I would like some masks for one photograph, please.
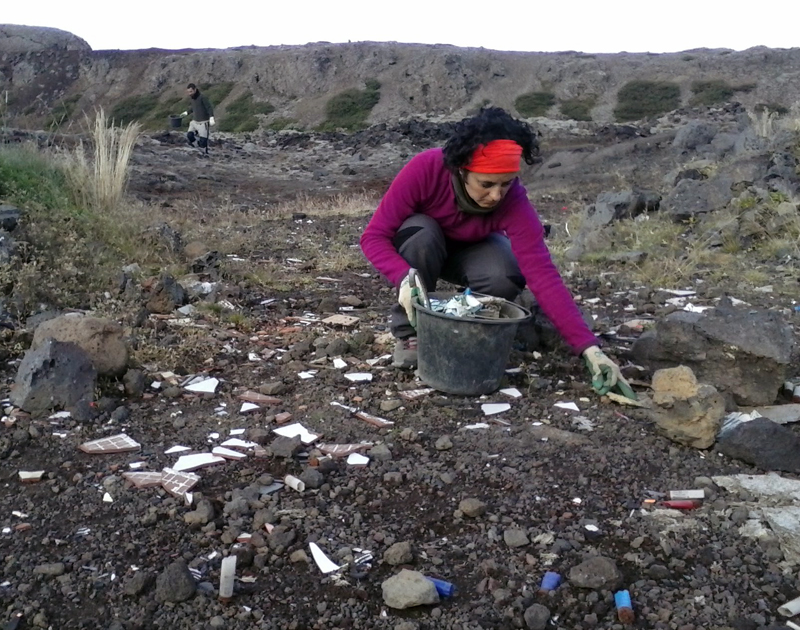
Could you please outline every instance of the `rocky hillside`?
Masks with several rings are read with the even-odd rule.
[[[0,90],[7,91],[6,116],[14,125],[28,127],[59,126],[100,105],[115,112],[117,119],[141,119],[153,128],[164,127],[169,113],[180,113],[185,83],[193,81],[212,90],[222,120],[228,120],[231,131],[253,130],[259,126],[312,128],[320,125],[354,127],[412,117],[456,118],[488,102],[517,111],[521,115],[606,122],[638,119],[692,104],[714,104],[734,99],[751,108],[762,103],[779,110],[800,100],[800,49],[698,50],[669,54],[515,53],[447,46],[386,43],[310,44],[305,46],[249,47],[221,50],[192,50],[92,51],[77,37],[66,35],[43,40],[39,33],[54,29],[33,29],[25,36],[25,27],[0,27]]]

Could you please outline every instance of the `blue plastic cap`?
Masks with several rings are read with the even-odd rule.
[[[457,592],[457,588],[451,583],[439,579],[428,577],[425,578],[433,583],[440,597],[447,598],[455,596]]]
[[[542,590],[555,590],[560,585],[561,579],[560,573],[553,572],[547,571],[542,578],[541,587]]]
[[[631,597],[629,591],[625,590],[622,590],[615,593],[614,597],[615,601],[615,604],[618,609],[625,608],[632,609]]]

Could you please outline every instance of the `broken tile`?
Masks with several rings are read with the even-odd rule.
[[[318,567],[323,574],[331,573],[340,569],[340,566],[331,561],[318,546],[317,544],[312,542],[308,544],[313,558]]]
[[[219,384],[219,379],[213,378],[206,378],[192,383],[184,388],[188,391],[196,393],[214,393]]]
[[[45,474],[45,471],[18,471],[19,478],[22,483],[32,483],[39,482]]]
[[[258,392],[248,390],[238,396],[240,400],[251,403],[269,405],[276,404],[280,404],[282,400],[273,396],[264,395]]]
[[[123,478],[129,481],[138,489],[160,486],[162,483],[162,472],[126,472],[121,474]]]
[[[206,438],[210,441],[214,441],[219,439],[221,435],[217,432],[212,432],[208,434],[208,438]]]
[[[357,411],[354,416],[374,426],[381,428],[385,428],[390,427],[394,425],[394,421],[389,421],[384,419],[367,413],[362,411]]]
[[[236,429],[231,429],[229,433],[230,436],[236,436],[243,435],[246,431],[246,429],[242,428],[238,428]]]
[[[298,375],[302,380],[310,379],[314,377],[315,371],[305,371],[303,372],[299,372]]]
[[[212,454],[226,459],[233,460],[237,460],[244,459],[248,456],[241,452],[230,449],[223,447],[219,446],[212,449]]]
[[[485,416],[491,415],[495,414],[502,413],[511,409],[511,405],[508,403],[485,403],[480,406]]]
[[[164,468],[162,474],[161,485],[165,490],[174,496],[179,497],[184,497],[186,493],[190,491],[199,481],[200,477],[196,474],[178,471],[171,468]]]
[[[498,391],[503,394],[507,395],[513,398],[520,398],[523,394],[516,388],[505,388]]]
[[[320,444],[316,447],[324,454],[329,455],[335,458],[343,457],[372,447],[373,443],[361,443],[359,444]]]
[[[192,450],[188,447],[179,445],[176,445],[165,451],[165,454],[174,454],[186,452]]]
[[[88,454],[109,454],[126,452],[140,449],[141,445],[125,434],[124,433],[87,442],[79,446],[79,449]]]
[[[358,382],[371,382],[373,377],[371,373],[348,373],[343,376],[352,382],[360,383]]]
[[[240,408],[239,413],[243,414],[251,411],[259,409],[259,406],[256,404],[248,402],[243,402]]]
[[[105,492],[102,499],[104,503],[105,502],[108,503],[112,503],[113,501],[113,499],[111,495],[107,492]]]
[[[573,411],[579,411],[578,406],[573,402],[557,402],[553,406],[563,409]]]
[[[480,422],[478,423],[477,423],[466,425],[462,428],[466,430],[488,429],[490,426],[489,424],[481,422]]]
[[[334,368],[339,369],[343,369],[348,367],[348,365],[345,361],[340,358],[336,358],[333,360],[333,364]]]
[[[299,423],[293,423],[293,424],[278,428],[273,430],[273,433],[284,437],[291,438],[299,436],[303,444],[310,444],[319,439],[320,435],[312,433],[309,431]]]
[[[275,415],[275,422],[280,425],[286,423],[292,418],[292,414],[289,412],[283,412]]]
[[[366,466],[369,462],[369,458],[359,453],[351,453],[347,458],[346,463],[350,466],[358,467],[362,467]]]
[[[221,446],[231,448],[252,449],[258,447],[257,443],[250,441],[243,440],[239,438],[231,438],[219,444]]]
[[[335,314],[323,320],[322,319],[322,323],[330,325],[338,325],[347,327],[351,327],[358,323],[360,320],[358,317],[346,315],[339,314]]]
[[[135,462],[130,462],[128,465],[131,470],[137,470],[146,466],[146,462],[142,461],[139,461]]]
[[[421,389],[408,390],[399,392],[399,396],[404,399],[408,401],[416,399],[429,394],[435,391],[431,388],[425,388]]]
[[[173,469],[179,472],[186,472],[191,471],[225,462],[225,459],[209,453],[199,453],[195,454],[181,456],[173,466]]]

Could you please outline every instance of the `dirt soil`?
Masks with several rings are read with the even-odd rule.
[[[120,382],[104,382],[93,423],[11,416],[0,429],[1,623],[24,612],[24,627],[63,629],[266,629],[393,628],[397,629],[622,628],[614,610],[613,591],[620,586],[631,591],[637,628],[743,630],[777,623],[777,606],[797,595],[798,577],[775,540],[743,538],[738,526],[748,519],[742,496],[726,494],[711,483],[710,475],[759,472],[719,454],[679,446],[662,437],[639,410],[619,407],[591,392],[584,366],[561,347],[538,355],[515,345],[503,386],[519,389],[520,399],[497,393],[477,399],[430,392],[408,401],[402,393],[425,387],[413,374],[388,367],[387,315],[394,291],[360,256],[355,244],[369,216],[276,216],[270,211],[303,192],[309,200],[349,191],[381,191],[405,159],[426,144],[403,140],[381,154],[375,147],[337,145],[335,158],[312,137],[296,136],[299,149],[223,139],[206,159],[167,136],[149,140],[136,153],[131,192],[142,200],[161,202],[166,222],[178,209],[196,208],[196,222],[203,223],[202,207],[226,205],[258,234],[263,245],[223,264],[270,268],[270,283],[234,283],[223,272],[224,296],[234,311],[200,309],[193,317],[152,315],[135,325],[124,315],[147,383],[143,397],[127,397]],[[246,458],[199,470],[191,507],[159,488],[135,489],[121,477],[133,462],[145,462],[141,470],[160,471],[178,458],[164,452],[176,444],[203,452],[227,439],[234,428],[263,447]],[[383,604],[381,583],[399,570],[383,558],[390,546],[406,540],[414,551],[401,565],[456,584],[458,594],[433,605],[396,611]],[[656,287],[631,287],[567,279],[604,333],[664,302]],[[286,459],[271,450],[280,413],[322,436],[318,442],[383,444],[365,467],[348,466],[342,459],[319,462],[313,443]],[[570,570],[593,554],[612,559],[623,578],[582,589],[570,581]],[[707,488],[703,507],[688,512],[642,509],[643,501],[674,489]],[[154,581],[176,559],[197,571],[198,589],[183,602],[165,602],[176,587]],[[89,456],[77,449],[84,441],[124,432],[142,445],[138,452]],[[313,541],[337,564],[351,562],[360,549],[372,552],[374,561],[326,577],[310,558]],[[222,603],[216,595],[222,556],[238,556],[234,598]],[[609,350],[634,378],[645,378],[626,358],[632,338],[609,336]],[[194,373],[221,380],[214,394],[193,394],[178,385]],[[260,390],[280,400],[240,414],[241,393]],[[307,480],[305,492],[266,490],[288,473]],[[332,402],[355,407],[394,423],[382,429],[359,419]],[[555,592],[536,595],[545,571],[558,571],[566,581]],[[334,313],[357,316],[357,324],[347,329],[318,321]],[[458,507],[466,497],[485,502],[486,512],[469,518]],[[528,609],[536,602],[550,609],[550,625],[536,625]],[[486,402],[509,402],[510,410],[487,419],[480,408]],[[346,367],[338,370],[324,353],[336,339]],[[45,470],[42,482],[21,485],[19,470]],[[563,201],[555,198],[542,209],[546,219],[556,217]],[[713,304],[719,292],[699,290],[698,304]],[[345,374],[368,371],[372,382],[352,383]],[[207,500],[208,518],[186,516]],[[578,413],[554,406],[558,402],[576,402]],[[11,385],[14,361],[5,374]]]

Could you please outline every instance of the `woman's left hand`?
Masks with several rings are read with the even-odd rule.
[[[587,367],[591,373],[593,389],[600,395],[605,395],[615,387],[618,387],[621,393],[626,397],[636,400],[636,396],[630,386],[622,375],[619,366],[612,360],[597,346],[589,346],[582,354]]]

